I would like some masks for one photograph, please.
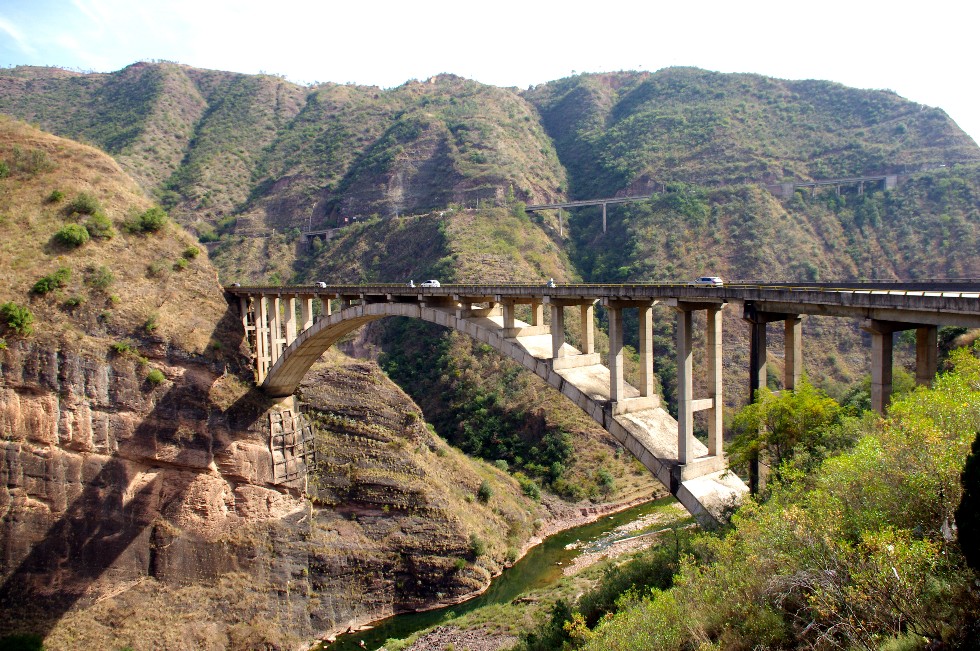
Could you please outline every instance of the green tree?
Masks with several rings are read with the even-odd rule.
[[[744,467],[754,462],[766,463],[776,471],[782,463],[791,459],[799,452],[818,459],[824,458],[828,452],[843,447],[842,430],[838,427],[843,413],[839,404],[804,378],[795,390],[775,393],[765,387],[758,391],[755,402],[746,406],[735,415],[732,425],[736,435],[729,449],[732,466]]]
[[[971,448],[971,452],[967,458],[961,477],[961,482],[963,493],[960,503],[955,513],[955,519],[958,531],[958,536],[960,547],[968,564],[980,574],[980,431],[978,431]]]

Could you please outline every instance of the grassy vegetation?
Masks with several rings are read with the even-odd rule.
[[[971,445],[980,430],[980,348],[953,352],[952,370],[937,380],[935,389],[920,388],[892,405],[886,420],[868,418],[852,422],[858,436],[854,446],[817,464],[812,472],[804,472],[803,452],[781,469],[781,479],[764,502],[750,502],[739,510],[727,535],[701,534],[686,544],[689,553],[673,554],[669,548],[608,573],[606,583],[581,598],[556,605],[523,640],[522,648],[646,649],[678,651],[698,646],[721,650],[752,648],[896,648],[923,649],[940,644],[969,649],[976,639],[980,601],[971,585],[976,578],[949,528],[964,491],[959,477]],[[818,446],[819,437],[797,442],[800,451]]]
[[[155,335],[188,350],[204,352],[226,306],[217,294],[213,275],[202,265],[189,266],[176,285],[140,273],[146,260],[161,256],[177,259],[194,242],[190,236],[176,229],[150,243],[144,238],[127,233],[105,237],[130,215],[142,215],[153,208],[143,192],[124,176],[106,155],[88,147],[53,137],[7,118],[0,118],[0,159],[11,158],[14,149],[47,151],[51,166],[31,176],[14,176],[0,180],[0,214],[7,237],[0,239],[0,270],[5,281],[0,289],[0,302],[29,307],[35,337],[47,342],[69,340],[81,350],[105,351],[104,336],[120,339],[139,336],[149,314],[160,310]],[[62,246],[51,244],[52,233],[71,225],[88,235],[89,226],[102,235],[69,252]],[[59,188],[64,196],[74,198],[66,205],[48,200],[54,188]],[[176,291],[193,299],[170,304],[165,297]],[[82,223],[64,223],[74,213]]]

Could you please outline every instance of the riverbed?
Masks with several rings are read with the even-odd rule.
[[[372,628],[339,636],[335,642],[318,648],[327,651],[342,651],[360,649],[377,650],[388,639],[406,637],[417,631],[448,622],[458,616],[484,606],[510,602],[528,592],[545,588],[561,579],[567,569],[575,566],[576,559],[583,553],[608,548],[617,540],[627,537],[636,537],[657,526],[654,514],[670,509],[677,502],[671,497],[644,503],[579,526],[554,534],[532,549],[512,567],[493,580],[488,589],[480,595],[460,604],[428,611],[401,614],[377,622]]]

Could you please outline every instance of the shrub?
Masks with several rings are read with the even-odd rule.
[[[100,205],[97,199],[92,195],[83,192],[78,194],[65,208],[66,212],[70,215],[75,214],[93,215],[100,211]]]
[[[7,345],[5,340],[4,338],[0,338],[0,350],[4,350],[7,349]]]
[[[191,245],[186,248],[182,253],[182,257],[188,260],[194,259],[200,254],[200,250],[198,246]]]
[[[158,316],[155,314],[149,316],[145,323],[143,327],[146,332],[151,334],[157,330],[158,326]]]
[[[77,307],[85,302],[85,298],[78,295],[76,295],[69,298],[65,301],[65,307]]]
[[[31,291],[36,294],[42,295],[59,288],[64,287],[71,276],[71,269],[62,267],[53,273],[43,277],[34,284]]]
[[[126,227],[130,232],[141,233],[157,232],[165,225],[168,219],[167,213],[160,206],[155,206],[141,214],[133,220],[127,222]]]
[[[175,271],[181,271],[186,269],[188,265],[188,259],[181,257],[174,263],[173,267]]]
[[[120,342],[116,342],[111,345],[112,350],[118,354],[123,355],[129,353],[137,354],[137,350],[135,346],[136,345],[129,341],[124,341]]]
[[[153,277],[157,277],[163,274],[163,273],[166,268],[165,262],[157,260],[151,263],[147,268],[147,272],[148,276]]]
[[[0,315],[7,327],[18,335],[25,336],[32,334],[34,317],[28,308],[24,306],[20,306],[12,302],[8,302],[0,305]]]
[[[88,231],[85,227],[78,224],[67,224],[57,231],[55,235],[55,239],[62,244],[68,247],[73,248],[79,247],[89,241],[90,235]]]
[[[10,169],[8,164],[4,161],[0,161],[0,179],[8,177],[10,173]]]
[[[494,493],[492,488],[488,480],[483,480],[480,485],[477,492],[477,497],[482,503],[487,503]]]
[[[163,373],[158,369],[152,369],[147,373],[146,380],[151,384],[155,386],[160,384],[165,381],[165,377]]]
[[[110,239],[115,235],[111,220],[103,213],[97,212],[86,221],[85,227],[91,237],[98,239]]]
[[[471,553],[474,558],[482,556],[486,554],[486,542],[475,533],[471,533],[470,538],[470,549]]]
[[[96,268],[90,268],[86,283],[94,289],[103,290],[107,289],[114,281],[114,275],[108,267],[104,266],[100,266]]]
[[[46,200],[50,203],[58,203],[64,199],[64,194],[62,191],[55,189],[49,194]]]

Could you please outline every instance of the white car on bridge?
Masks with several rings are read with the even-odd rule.
[[[419,285],[422,287],[439,287],[441,286],[439,281],[434,279],[424,281]]]
[[[720,277],[712,276],[703,276],[687,284],[690,286],[711,287],[721,287],[724,285],[723,281]]]

